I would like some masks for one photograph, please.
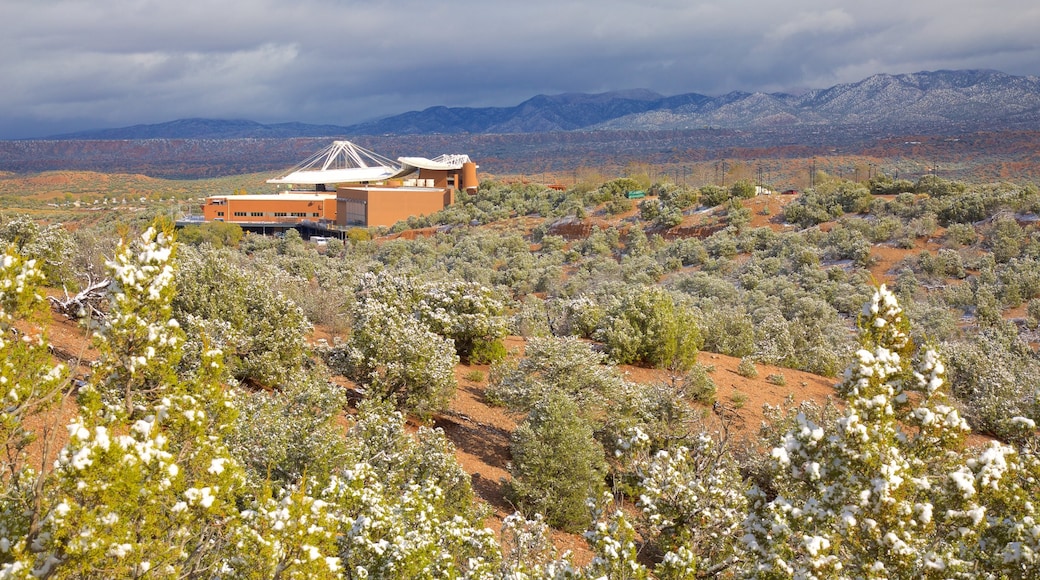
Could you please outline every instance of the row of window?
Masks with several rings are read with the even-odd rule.
[[[234,217],[264,217],[272,214],[263,212],[251,212],[238,211],[234,212]],[[273,212],[273,218],[274,217],[287,217],[290,215],[293,217],[308,217],[307,212],[293,212],[289,213],[283,212]],[[314,212],[308,216],[317,218],[320,217],[320,213]],[[225,212],[217,212],[217,216],[223,216]]]

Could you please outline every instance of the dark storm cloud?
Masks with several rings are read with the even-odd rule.
[[[0,137],[34,136],[86,128],[160,122],[186,117],[245,118],[265,122],[293,121],[344,124],[431,106],[510,106],[539,93],[594,92],[642,87],[663,93],[796,90],[856,81],[876,73],[901,73],[940,69],[991,68],[1014,74],[1040,74],[1040,47],[1036,39],[1040,10],[1032,0],[843,2],[752,0],[697,2],[686,0],[572,2],[540,0],[500,3],[483,1],[269,0],[111,0],[105,1],[6,0],[0,7],[0,21],[8,23],[0,41]]]

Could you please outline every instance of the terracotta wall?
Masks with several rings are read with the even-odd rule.
[[[367,188],[346,187],[338,189],[338,225],[388,226],[412,216],[420,216],[432,214],[454,203],[454,194],[452,190],[412,188],[371,187]],[[361,224],[349,223],[348,216],[356,216],[360,210],[364,212],[365,222]]]
[[[304,220],[316,221],[321,220],[336,221],[336,200],[332,195],[308,200],[278,199],[278,196],[270,196],[270,199],[253,199],[242,196],[212,197],[207,199],[203,209],[203,216],[206,221],[222,220],[228,222],[262,222],[266,223],[279,222],[295,223]],[[242,212],[246,215],[234,215]]]

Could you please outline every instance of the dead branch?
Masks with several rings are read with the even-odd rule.
[[[98,320],[103,320],[106,316],[105,312],[101,309],[101,305],[106,297],[111,280],[107,278],[99,282],[93,282],[88,279],[88,286],[74,296],[70,296],[67,290],[63,287],[65,298],[48,297],[53,309],[71,319],[79,319],[88,317]]]

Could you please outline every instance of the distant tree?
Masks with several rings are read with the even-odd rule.
[[[965,184],[955,181],[945,180],[934,175],[923,175],[914,186],[915,193],[926,193],[934,197],[943,197],[964,192],[966,188]]]
[[[600,202],[607,201],[611,199],[624,198],[628,192],[645,189],[639,182],[634,179],[628,178],[619,178],[607,182],[601,185],[597,191],[595,201]]]
[[[193,245],[199,245],[203,243],[208,243],[218,248],[227,247],[236,247],[242,239],[244,232],[239,224],[226,222],[208,222],[198,225],[189,225],[184,227],[179,234],[179,240],[183,243]]]
[[[731,197],[734,197],[746,199],[755,198],[757,191],[755,184],[751,181],[741,180],[733,184],[730,188],[730,193]]]
[[[731,195],[731,191],[716,185],[708,185],[701,188],[699,192],[699,197],[701,204],[709,207],[713,207],[724,203],[730,199]]]

